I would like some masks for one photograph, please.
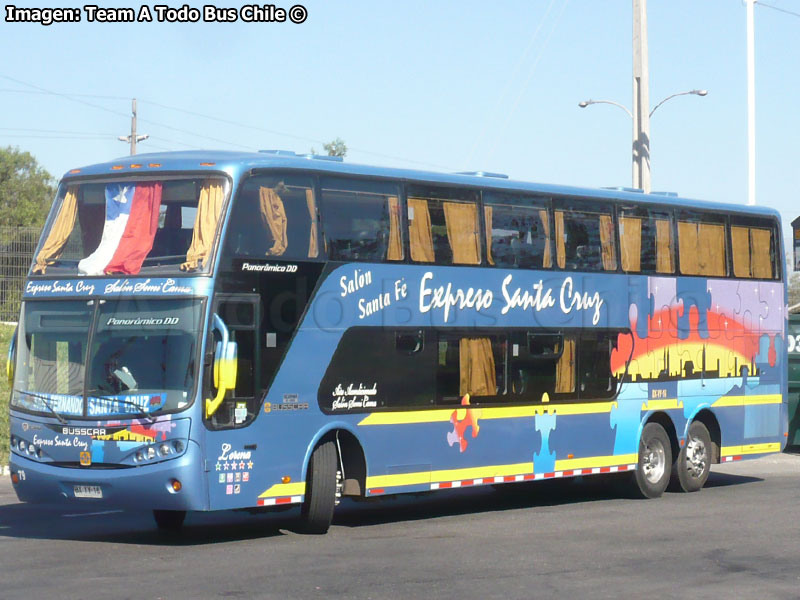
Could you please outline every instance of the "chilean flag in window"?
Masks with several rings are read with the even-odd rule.
[[[139,272],[143,261],[152,248],[154,238],[158,225],[158,218],[162,192],[161,182],[130,184],[108,184],[105,189],[105,220],[100,244],[94,252],[79,262],[78,267],[80,273],[87,275],[100,275],[113,273],[134,274]]]

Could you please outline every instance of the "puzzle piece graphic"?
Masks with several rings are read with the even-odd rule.
[[[477,437],[480,429],[478,421],[482,413],[480,409],[471,408],[454,410],[449,421],[454,425],[453,431],[447,433],[447,439],[448,443],[452,448],[457,442],[462,453],[466,450],[468,443],[465,435],[467,427],[472,427],[471,438]],[[469,394],[465,394],[461,402],[462,406],[469,406]]]
[[[690,317],[693,307],[697,315],[697,330],[700,338],[709,338],[708,323],[708,313],[712,305],[712,297],[705,280],[698,278],[683,277],[678,279],[676,284],[677,290],[676,297],[679,305],[678,316],[678,339],[687,339],[691,332]]]
[[[541,447],[538,453],[533,453],[533,461],[536,472],[551,472],[555,470],[556,453],[550,450],[549,443],[549,436],[551,432],[555,430],[557,416],[554,411],[551,413],[537,414],[535,417],[535,429],[541,433]]]

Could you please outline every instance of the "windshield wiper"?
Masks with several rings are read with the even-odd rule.
[[[114,402],[135,408],[136,410],[135,414],[140,418],[147,419],[149,423],[153,423],[156,419],[147,412],[143,410],[143,408],[136,403],[113,396],[107,395],[99,395],[92,392],[87,392],[87,398],[91,397],[92,398]],[[104,415],[108,417],[112,415]]]
[[[49,402],[49,400],[46,396],[39,394],[18,389],[12,390],[16,393],[35,398],[41,401],[45,406],[57,419],[61,424],[66,425],[68,424],[68,421],[60,414],[55,410]]]

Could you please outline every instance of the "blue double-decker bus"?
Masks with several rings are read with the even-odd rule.
[[[712,464],[781,452],[787,436],[786,292],[779,215],[772,209],[707,203],[654,194],[530,184],[487,173],[443,174],[352,165],[334,159],[276,151],[260,153],[189,152],[141,155],[70,171],[62,181],[25,285],[18,330],[9,353],[12,482],[21,501],[152,509],[159,528],[179,529],[187,512],[299,505],[306,531],[327,532],[341,496],[365,497],[606,473],[623,473],[638,496],[659,497],[667,487],[688,492],[702,489]]]

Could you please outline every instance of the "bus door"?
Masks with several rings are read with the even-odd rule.
[[[252,483],[258,448],[253,424],[258,415],[264,384],[260,367],[262,350],[260,342],[261,316],[260,296],[256,294],[218,294],[212,307],[213,315],[206,360],[206,375],[204,383],[204,415],[206,422],[206,463],[211,509],[228,508],[251,504],[258,493]],[[223,401],[209,412],[209,398],[213,399],[218,392],[214,374],[214,361],[221,359],[236,361],[235,385],[225,392]],[[221,351],[221,340],[226,340],[230,346],[235,343],[236,352],[234,356],[219,357],[214,355]]]

